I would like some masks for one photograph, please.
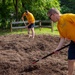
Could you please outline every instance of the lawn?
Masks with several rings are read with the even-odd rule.
[[[40,28],[42,29],[38,28],[35,28],[35,31],[36,35],[43,34],[58,35],[59,35],[59,33],[55,24],[54,23],[53,32],[52,32],[50,28]],[[0,35],[15,34],[27,34],[27,29],[14,29],[11,33],[10,30],[4,29],[6,30],[0,30]]]

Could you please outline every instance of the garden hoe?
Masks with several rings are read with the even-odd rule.
[[[71,44],[69,44],[65,46],[49,54],[45,56],[40,59],[36,60],[32,63],[32,65],[27,66],[24,70],[24,71],[29,72],[30,72],[39,68],[37,65],[34,64],[41,60],[47,58],[47,57],[52,55],[65,48],[69,46]]]
[[[34,61],[32,64],[34,64],[43,59],[47,58],[47,57],[52,55],[65,48],[69,46],[71,44],[69,44],[65,46],[55,51],[54,51],[51,53],[45,56],[40,59]]]

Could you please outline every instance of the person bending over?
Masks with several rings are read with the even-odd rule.
[[[24,22],[24,17],[26,17],[28,21],[28,25],[26,26],[28,29],[28,35],[30,39],[30,37],[34,38],[35,36],[34,25],[35,27],[35,19],[32,13],[27,10],[23,13],[21,20],[22,19]]]
[[[57,22],[57,27],[60,34],[60,41],[56,49],[54,50],[60,49],[64,43],[65,39],[67,39],[71,40],[70,45],[68,51],[68,75],[73,75],[74,66],[75,56],[75,14],[71,13],[69,13],[61,14],[56,8],[52,8],[48,10],[50,11],[47,12],[48,17],[54,22]]]

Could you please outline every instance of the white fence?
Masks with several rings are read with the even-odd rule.
[[[51,28],[52,33],[53,31],[53,22],[49,20],[36,20],[35,23],[35,27],[40,27],[38,28],[46,27]],[[14,22],[11,22],[11,29],[10,27],[11,33],[13,29],[20,29],[25,28],[25,27],[28,22],[29,21],[18,21]],[[19,24],[25,24],[23,26],[19,26]],[[47,25],[44,25],[45,24]],[[16,25],[18,26],[15,26]]]

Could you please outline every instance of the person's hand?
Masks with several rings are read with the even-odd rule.
[[[25,28],[28,29],[28,25],[26,25]]]
[[[54,52],[54,56],[56,56],[56,58],[59,54],[59,50],[58,52],[56,49],[52,52]]]

